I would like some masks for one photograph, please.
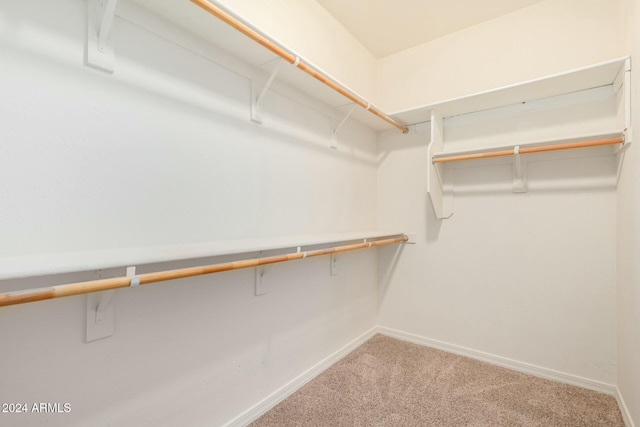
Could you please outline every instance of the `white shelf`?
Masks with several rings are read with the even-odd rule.
[[[433,155],[433,158],[439,158],[458,155],[473,154],[501,150],[512,149],[516,146],[523,148],[534,147],[555,144],[567,144],[582,141],[590,141],[622,137],[624,134],[624,129],[620,129],[596,134],[585,134],[562,138],[519,142],[507,145],[488,146],[476,149],[456,150],[444,150]]]
[[[431,141],[429,147],[428,184],[428,192],[436,219],[448,219],[453,213],[453,198],[454,190],[449,166],[441,162],[435,163],[430,160],[450,156],[474,154],[502,150],[510,150],[516,147],[525,148],[548,145],[557,145],[624,137],[623,148],[633,141],[630,116],[631,106],[630,75],[631,64],[629,58],[625,57],[587,67],[476,94],[461,98],[453,99],[398,113],[394,116],[406,123],[414,123],[431,122]],[[521,118],[527,111],[515,108],[520,104],[538,102],[531,111],[542,111],[553,108],[562,103],[558,98],[562,97],[566,100],[572,94],[583,96],[589,91],[608,86],[612,88],[610,93],[616,103],[615,114],[607,125],[599,129],[591,126],[588,134],[574,135],[560,132],[557,137],[533,140],[515,140],[505,144],[506,140],[503,135],[499,143],[490,143],[495,138],[483,137],[475,139],[476,144],[464,148],[452,149],[448,147],[446,133],[447,121],[452,127],[457,119],[445,120],[447,118],[473,113],[481,113],[473,117],[481,123],[480,116],[487,117],[498,112],[498,108],[509,108],[512,115],[520,114]],[[514,154],[513,161],[513,193],[521,193],[528,191],[525,160]],[[618,153],[621,149],[617,145],[612,149],[611,154]]]
[[[49,275],[146,264],[259,252],[337,243],[400,236],[404,233],[395,232],[364,231],[344,233],[289,236],[285,237],[220,241],[177,245],[131,248],[122,248],[106,250],[0,258],[0,280]]]
[[[132,0],[128,2],[120,2],[116,10],[116,16],[160,35],[190,50],[190,45],[194,42],[184,35],[194,36],[227,53],[230,57],[254,68],[254,73],[261,66],[278,59],[279,57],[226,24],[215,18],[187,0],[167,0],[159,2],[155,0]],[[280,69],[272,90],[278,91],[283,84],[313,98],[330,107],[343,111],[345,106],[353,105],[351,101],[286,62]],[[356,107],[351,117],[376,130],[394,129],[394,127],[360,107]],[[300,58],[354,93],[358,93],[310,61],[301,54]],[[160,20],[148,17],[149,13],[156,15]],[[199,54],[205,54],[202,49],[198,49]],[[358,95],[363,99],[368,98]]]
[[[391,115],[407,124],[414,124],[430,121],[431,110],[436,110],[444,118],[480,111],[567,94],[603,86],[612,85],[626,65],[628,58],[625,57],[549,76],[478,93],[463,97],[451,99],[391,114]]]

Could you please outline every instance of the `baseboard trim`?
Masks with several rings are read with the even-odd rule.
[[[383,335],[409,342],[433,348],[468,357],[495,365],[543,378],[552,380],[592,390],[617,397],[617,390],[615,385],[605,383],[558,371],[495,355],[440,341],[397,330],[379,326],[376,331]]]
[[[248,425],[296,391],[327,369],[374,336],[378,332],[377,327],[374,327],[347,344],[343,347],[318,363],[270,395],[224,425],[226,427],[239,427]]]
[[[488,363],[539,377],[581,387],[610,395],[616,398],[622,414],[626,427],[636,427],[631,418],[630,413],[618,388],[614,385],[601,382],[570,374],[483,352],[386,327],[378,326],[367,331],[315,365],[224,425],[224,427],[238,427],[245,426],[251,423],[351,352],[377,334],[383,335],[424,346],[468,357]]]
[[[636,427],[633,421],[629,410],[619,389],[616,387],[615,397],[617,401],[626,427]]]

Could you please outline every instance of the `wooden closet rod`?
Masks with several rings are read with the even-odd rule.
[[[270,40],[258,30],[249,26],[222,9],[206,0],[190,0],[195,4],[253,40],[272,52],[350,100],[400,130],[404,133],[408,133],[408,128],[403,124],[397,121],[381,111],[345,87],[335,81],[316,68],[306,63],[297,55],[271,40]]]
[[[408,241],[408,237],[404,235],[399,237],[315,250],[306,252],[299,252],[260,258],[248,259],[213,265],[186,268],[143,274],[132,277],[121,277],[74,283],[5,293],[0,293],[0,307],[81,294],[129,287],[148,284],[244,268],[270,264],[354,250],[405,242]]]
[[[625,142],[623,137],[614,138],[590,141],[584,141],[571,143],[557,144],[544,146],[528,147],[519,148],[518,154],[527,154],[550,151],[591,147],[618,144]],[[479,159],[515,155],[515,149],[509,149],[507,150],[502,150],[479,153],[464,154],[441,157],[435,157],[432,159],[433,163],[441,163],[466,160]]]

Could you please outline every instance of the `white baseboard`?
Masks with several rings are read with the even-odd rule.
[[[506,358],[487,353],[440,341],[431,339],[405,332],[384,327],[378,327],[376,332],[390,337],[468,357],[502,367],[544,378],[592,390],[610,395],[616,397],[616,385],[609,384],[554,370],[511,359]]]
[[[227,423],[225,427],[238,427],[247,425],[255,420],[299,389],[307,383],[371,338],[378,332],[376,327],[374,327],[315,365],[270,395]]]
[[[616,392],[615,396],[622,414],[623,419],[626,427],[636,427],[631,417],[629,410],[619,389],[620,388],[616,388]]]
[[[320,374],[378,333],[382,335],[468,357],[502,367],[544,378],[592,390],[613,396],[617,399],[626,427],[636,427],[631,418],[630,414],[622,396],[615,385],[605,383],[562,372],[491,354],[436,340],[389,328],[379,326],[371,329],[321,361],[250,408],[227,423],[224,427],[238,427],[248,425]]]

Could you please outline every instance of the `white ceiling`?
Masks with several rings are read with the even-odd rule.
[[[355,36],[375,57],[380,58],[426,42],[537,3],[543,0],[316,0]]]

